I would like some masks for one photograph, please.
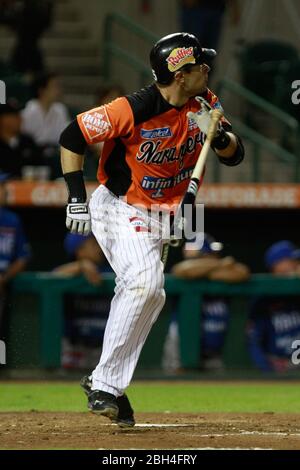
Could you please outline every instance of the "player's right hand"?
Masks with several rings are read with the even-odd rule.
[[[66,211],[66,226],[70,231],[71,233],[84,235],[88,235],[91,231],[91,218],[88,205],[87,203],[68,203]]]
[[[189,112],[187,113],[187,117],[194,120],[202,132],[207,135],[209,127],[211,122],[211,118],[212,110],[209,111],[204,104],[205,103],[201,103],[201,109],[197,112]]]

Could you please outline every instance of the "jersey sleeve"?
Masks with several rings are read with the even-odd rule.
[[[93,144],[119,137],[124,137],[128,135],[132,132],[134,125],[134,119],[132,111],[128,101],[124,96],[109,103],[82,113],[77,116],[77,121],[87,143],[89,144]]]

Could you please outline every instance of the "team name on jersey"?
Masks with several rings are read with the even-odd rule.
[[[171,137],[172,135],[171,129],[169,127],[165,127],[163,128],[158,128],[149,130],[143,129],[141,129],[141,137],[145,138],[145,139],[164,138]]]
[[[274,315],[271,320],[272,323],[276,332],[281,333],[286,332],[284,331],[289,331],[293,328],[298,329],[300,328],[300,315],[299,311],[295,310],[293,312],[293,310],[286,313],[285,312],[279,313],[279,312]]]
[[[292,334],[283,335],[275,337],[275,346],[277,350],[282,350],[287,354],[291,354],[293,350],[292,345],[295,340],[299,339],[299,331],[295,330]]]
[[[177,146],[169,147],[160,150],[159,148],[162,143],[161,139],[155,142],[151,140],[144,142],[140,145],[139,150],[136,156],[137,162],[142,162],[148,164],[152,164],[161,165],[165,163],[172,163],[179,160],[179,168],[182,168],[183,164],[183,159],[186,154],[192,154],[195,150],[197,144],[203,145],[205,136],[201,131],[193,136],[189,136],[186,141],[181,145],[178,153],[176,153],[177,149]]]
[[[194,166],[183,170],[181,172],[174,176],[166,178],[147,176],[144,177],[141,183],[142,188],[146,190],[169,189],[174,187],[179,184],[183,181],[190,178],[192,174]]]
[[[15,242],[15,236],[12,230],[6,230],[1,233],[0,234],[0,253],[5,256],[9,256],[13,251],[14,246]]]

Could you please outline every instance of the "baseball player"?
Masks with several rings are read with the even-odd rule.
[[[205,63],[207,58],[216,55],[215,51],[202,48],[196,37],[187,33],[175,33],[162,38],[153,47],[150,54],[154,83],[132,94],[117,99],[108,104],[82,113],[63,132],[60,139],[62,168],[69,194],[66,226],[74,233],[86,233],[92,231],[116,274],[116,285],[105,333],[101,358],[91,377],[85,379],[83,385],[88,396],[88,407],[92,411],[124,425],[124,414],[128,425],[134,425],[133,411],[124,392],[131,380],[143,345],[165,302],[163,264],[161,260],[163,239],[150,212],[153,205],[166,211],[177,206],[186,190],[211,120],[211,108],[219,108],[220,104],[216,95],[207,88],[209,68]],[[233,133],[229,122],[224,118],[212,143],[212,147],[221,163],[231,166],[239,164],[243,159],[244,151],[241,139]],[[97,176],[100,184],[88,202],[82,173],[83,157],[86,145],[104,142]],[[200,98],[204,99],[208,106],[200,102]]]

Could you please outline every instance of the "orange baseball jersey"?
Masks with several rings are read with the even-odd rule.
[[[119,98],[110,103],[77,115],[78,123],[87,143],[92,144],[104,142],[97,175],[98,180],[117,196],[125,196],[127,203],[134,205],[142,205],[150,208],[152,204],[167,205],[170,209],[178,205],[187,188],[192,172],[203,144],[205,136],[198,127],[195,121],[185,115],[190,111],[197,112],[200,108],[199,104],[193,97],[181,108],[173,106],[164,99],[154,83],[136,93]],[[220,108],[220,103],[216,95],[208,90],[202,95],[213,108]],[[224,118],[223,125],[228,130],[232,129],[230,124]]]

